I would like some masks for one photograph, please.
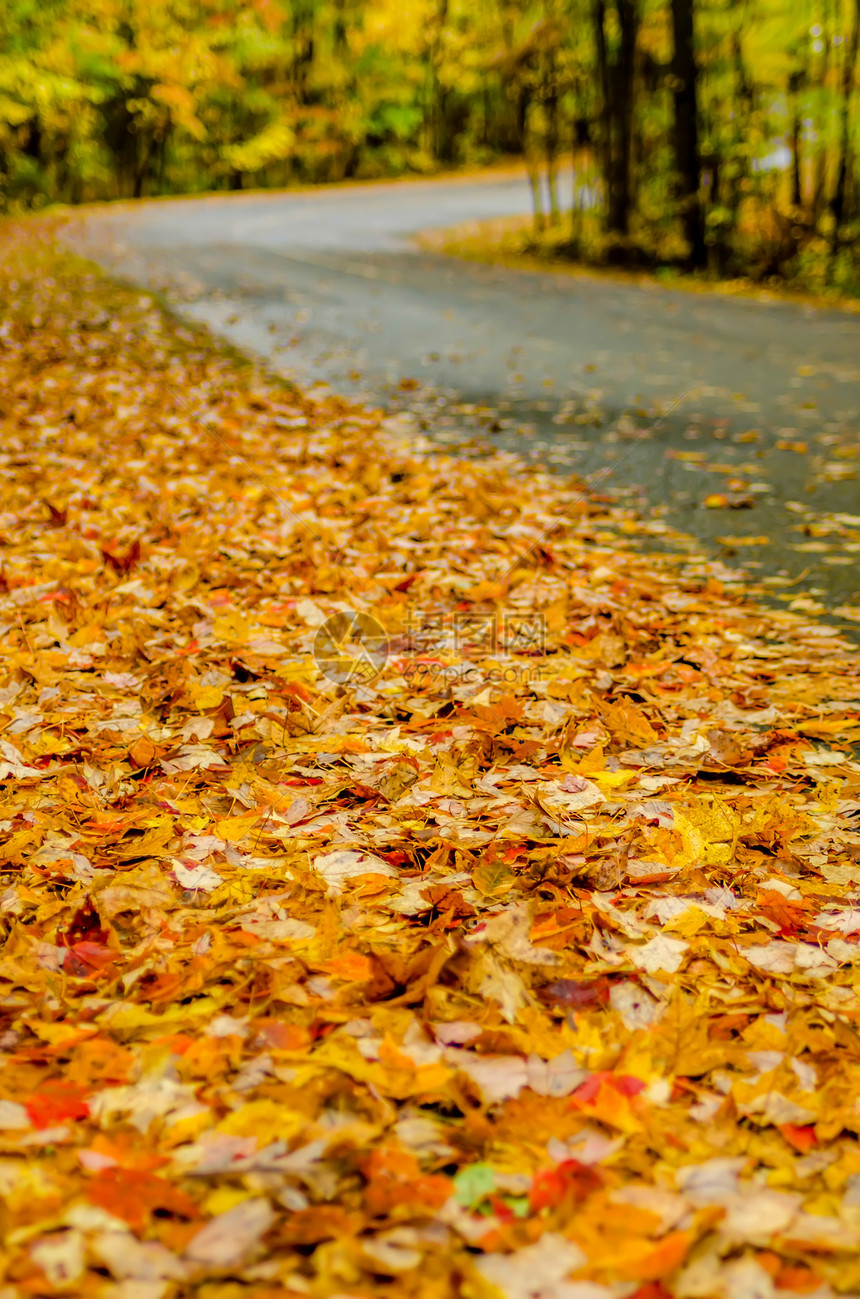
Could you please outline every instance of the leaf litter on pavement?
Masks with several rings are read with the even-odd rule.
[[[4,1241],[1,1299],[60,1294],[136,1299],[405,1296],[529,1299],[739,1299],[860,1290],[860,798],[858,653],[832,630],[790,612],[758,609],[723,572],[638,552],[632,514],[501,454],[463,461],[399,433],[389,420],[333,399],[314,401],[255,371],[164,315],[150,296],[109,283],[25,227],[8,227],[2,266],[2,498],[0,502],[0,914],[0,1180]],[[388,640],[362,655],[362,626],[379,624]]]

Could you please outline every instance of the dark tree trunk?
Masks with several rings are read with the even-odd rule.
[[[169,131],[169,127],[163,134],[159,140],[158,153],[158,173],[157,188],[159,193],[164,193],[164,183],[166,163],[166,159]]]
[[[531,94],[527,86],[520,84],[517,89],[515,103],[515,129],[516,153],[524,154],[526,149],[527,125],[531,98]]]
[[[689,248],[688,261],[691,268],[704,268],[707,258],[700,195],[700,163],[698,133],[698,75],[694,46],[694,0],[672,0],[672,15],[674,42],[674,105],[675,151],[679,190],[680,209],[686,240]]]
[[[599,145],[598,149],[606,190],[607,210],[610,205],[609,201],[612,178],[611,103],[612,97],[608,56],[605,32],[605,21],[606,15],[605,0],[593,0],[593,19],[600,93],[600,105],[598,114],[599,128]]]
[[[839,229],[845,215],[849,162],[851,151],[850,131],[851,125],[851,107],[860,43],[860,0],[855,0],[851,38],[845,54],[843,69],[840,115],[840,148],[836,182],[830,206],[833,217],[832,250],[835,254],[839,244]]]
[[[440,72],[444,50],[445,31],[448,20],[448,0],[437,0],[437,9],[435,17],[435,33],[430,52],[430,126],[431,154],[437,160],[446,160],[447,144],[447,89],[441,85]]]
[[[606,195],[606,222],[608,231],[623,238],[628,237],[633,204],[632,155],[635,61],[639,22],[638,0],[615,0],[619,37],[614,57],[610,62],[606,33],[606,0],[594,0],[592,12],[595,36],[601,96],[600,122],[601,128],[600,154]]]
[[[149,158],[149,150],[145,149],[143,158],[135,170],[133,184],[133,198],[140,199],[143,195],[144,181],[147,173]]]
[[[26,140],[21,146],[21,153],[36,161],[40,161],[41,157],[42,141],[42,132],[38,120],[33,118],[28,125],[28,135]]]
[[[629,232],[629,225],[632,206],[632,185],[631,164],[633,129],[634,87],[635,58],[638,30],[637,0],[616,0],[621,36],[615,80],[617,131],[615,208],[612,218],[612,227],[625,237]]]
[[[812,192],[811,212],[813,224],[817,225],[826,206],[828,145],[825,134],[819,131],[819,141],[816,153]],[[830,20],[830,5],[826,0],[822,1],[821,21],[822,29],[821,38],[823,46],[822,56],[815,81],[816,86],[820,88],[828,83],[832,48],[832,34]]]
[[[555,50],[549,50],[546,57],[546,73],[544,81],[544,100],[546,120],[545,145],[545,155],[550,214],[550,223],[555,226],[559,223],[561,215],[558,200],[557,179],[558,154],[560,146],[559,103],[559,80],[556,54]]]
[[[799,112],[795,105],[792,122],[792,204],[795,209],[800,209],[802,205],[802,175],[800,142],[801,134]]]

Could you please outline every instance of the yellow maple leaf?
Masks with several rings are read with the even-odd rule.
[[[224,698],[223,692],[220,687],[213,685],[207,685],[193,682],[187,687],[195,707],[200,711],[205,711],[219,706]]]
[[[691,905],[682,912],[670,919],[664,927],[664,931],[674,933],[686,938],[692,937],[696,934],[710,922],[710,917],[699,907]]]
[[[513,884],[516,877],[513,871],[500,860],[482,862],[472,873],[472,882],[483,896],[500,895],[509,891]]]
[[[214,823],[213,830],[218,837],[229,843],[236,843],[245,838],[252,830],[257,823],[261,821],[262,813],[258,811],[254,811],[222,819]]]
[[[251,630],[250,626],[243,614],[237,610],[231,610],[217,617],[213,623],[213,634],[219,639],[228,643],[244,643],[250,638]]]
[[[225,881],[214,890],[210,896],[210,903],[214,908],[230,903],[236,905],[242,905],[251,901],[255,895],[257,886],[254,877],[238,876]]]
[[[260,1099],[248,1102],[230,1114],[218,1124],[216,1130],[227,1135],[255,1137],[261,1147],[277,1140],[290,1140],[308,1127],[309,1121],[304,1114],[294,1112],[281,1103],[271,1099]]]

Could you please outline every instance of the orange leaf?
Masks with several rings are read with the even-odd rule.
[[[811,1269],[800,1265],[787,1265],[781,1269],[776,1277],[776,1288],[802,1294],[817,1290],[821,1284],[821,1277]]]
[[[188,1219],[194,1219],[200,1216],[197,1206],[184,1192],[163,1178],[150,1172],[120,1167],[113,1167],[101,1170],[87,1189],[86,1195],[89,1201],[125,1221],[135,1230],[142,1230],[155,1210],[173,1214]]]
[[[365,1195],[365,1201],[368,1212],[375,1216],[387,1215],[401,1205],[414,1208],[437,1209],[449,1198],[453,1184],[444,1176],[432,1175],[422,1176],[417,1159],[408,1152],[390,1147],[375,1150],[359,1165],[368,1182]]]
[[[779,1126],[779,1130],[788,1143],[801,1153],[805,1154],[818,1143],[814,1125],[801,1126],[788,1123]]]
[[[636,1279],[654,1282],[667,1277],[682,1264],[692,1244],[692,1238],[689,1232],[677,1231],[666,1236],[652,1252],[636,1261]]]

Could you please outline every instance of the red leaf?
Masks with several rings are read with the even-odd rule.
[[[34,1126],[38,1129],[43,1130],[68,1120],[88,1117],[90,1113],[83,1089],[76,1084],[57,1080],[50,1080],[41,1085],[24,1105]]]
[[[579,1102],[589,1104],[595,1100],[602,1084],[606,1084],[612,1087],[620,1094],[627,1097],[632,1097],[643,1091],[646,1085],[642,1079],[629,1075],[616,1075],[610,1072],[602,1071],[592,1074],[574,1093],[574,1099]]]
[[[535,1175],[530,1193],[530,1207],[534,1211],[549,1207],[554,1207],[570,1197],[576,1202],[582,1201],[602,1184],[599,1176],[593,1169],[574,1160],[568,1160],[551,1169],[539,1171]]]
[[[89,897],[76,912],[67,929],[60,934],[59,941],[61,945],[72,948],[83,941],[90,943],[103,943],[108,936],[108,931],[102,927],[101,919]]]
[[[110,965],[114,963],[117,954],[111,949],[99,943],[87,941],[81,941],[71,946],[64,962],[64,969],[75,977],[86,977],[95,973],[104,973]]]
[[[120,555],[105,547],[101,547],[101,553],[104,559],[117,573],[125,575],[139,562],[141,555],[141,545],[139,539],[135,539],[128,550],[124,555]]]
[[[669,1293],[664,1287],[660,1281],[650,1281],[641,1285],[628,1299],[670,1299]]]

